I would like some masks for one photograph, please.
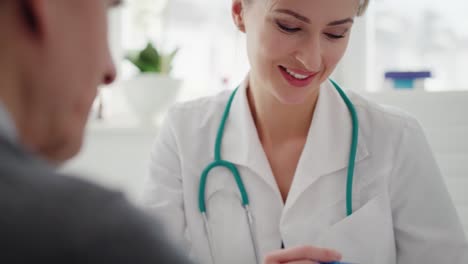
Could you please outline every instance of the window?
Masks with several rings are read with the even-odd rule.
[[[468,17],[466,13],[468,9],[468,0],[449,0],[445,1],[435,0],[374,0],[372,14],[374,18],[375,28],[375,57],[374,61],[378,78],[377,83],[383,84],[384,72],[389,71],[422,71],[429,70],[434,76],[426,82],[426,89],[431,90],[455,90],[468,89],[468,79],[465,74],[468,69]]]
[[[152,41],[162,51],[169,52],[178,47],[179,52],[174,61],[173,76],[184,80],[182,99],[188,99],[214,93],[224,88],[235,86],[242,80],[248,69],[248,65],[244,48],[243,35],[235,28],[230,15],[230,1],[196,0],[134,0],[127,3],[121,14],[121,52],[115,56],[120,58],[125,51],[144,47],[148,40]],[[122,61],[119,66],[122,79],[130,78],[137,70],[128,62]]]
[[[468,68],[468,18],[465,14],[468,10],[468,0],[410,0],[371,0],[371,6],[366,16],[357,20],[348,52],[334,77],[350,89],[373,90],[382,90],[385,86],[385,71],[432,71],[433,77],[426,82],[426,90],[468,90],[468,79],[464,76]],[[120,47],[115,48],[121,56],[127,50],[143,47],[149,38],[160,48],[167,51],[179,47],[180,51],[174,62],[173,76],[185,80],[183,97],[187,99],[213,93],[225,87],[232,87],[239,83],[249,69],[245,52],[244,36],[235,29],[230,14],[230,0],[134,0],[128,2],[120,15]],[[122,62],[119,67],[122,78],[129,78],[135,71],[128,62]]]

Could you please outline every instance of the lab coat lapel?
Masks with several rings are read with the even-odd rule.
[[[349,110],[339,94],[330,82],[325,82],[320,89],[319,99],[318,99],[307,141],[300,159],[288,197],[285,210],[291,207],[299,197],[306,190],[321,177],[348,167],[350,149],[352,138],[352,123]],[[356,164],[368,155],[368,151],[363,136],[359,132],[358,141],[358,146],[356,160]]]
[[[259,138],[252,116],[247,98],[248,76],[243,83],[239,86],[238,91],[233,101],[230,114],[226,124],[222,145],[222,158],[237,165],[246,167],[254,172],[261,178],[275,191],[279,194],[278,188]]]

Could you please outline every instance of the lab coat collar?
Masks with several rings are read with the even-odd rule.
[[[313,118],[313,122],[309,131],[308,138],[299,162],[293,182],[289,193],[285,211],[289,208],[306,189],[322,177],[338,171],[343,170],[343,175],[347,176],[347,170],[349,163],[349,158],[352,139],[352,122],[350,112],[345,102],[331,82],[328,81],[321,85],[319,96]],[[355,163],[356,164],[365,159],[369,154],[364,137],[361,131],[361,124],[358,120],[359,131],[358,136],[358,144]],[[346,93],[350,98],[350,92]],[[355,174],[355,179],[359,176]]]
[[[300,159],[288,198],[288,203],[293,203],[301,193],[322,176],[347,168],[352,136],[352,124],[349,111],[343,100],[331,83],[328,81],[321,85],[319,98],[317,103],[307,141]],[[279,194],[278,188],[262,146],[252,117],[247,97],[248,76],[240,86],[232,104],[231,110],[225,130],[222,146],[222,158],[237,165],[248,167],[255,172]],[[365,140],[359,131],[356,164],[369,155]]]
[[[279,190],[272,174],[270,166],[265,153],[261,144],[251,112],[247,96],[247,90],[249,82],[248,75],[243,82],[239,85],[237,93],[233,100],[229,117],[226,124],[222,146],[222,158],[237,165],[244,166],[253,171],[263,179],[271,188],[279,193]]]

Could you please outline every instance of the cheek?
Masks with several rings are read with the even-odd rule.
[[[79,96],[76,97],[80,99],[78,103],[79,113],[87,112],[91,105],[97,93],[97,86],[100,85],[103,78],[107,55],[108,54],[107,45],[107,35],[105,19],[103,18],[92,20],[92,25],[82,38],[82,41],[85,42],[80,54],[81,66],[79,70],[81,72],[80,76],[80,80],[77,80],[81,87],[76,87],[80,92]]]
[[[104,66],[106,62],[107,50],[107,16],[105,11],[100,7],[88,11],[86,22],[82,23],[80,41],[84,44],[80,49],[80,55],[84,66],[86,67],[81,70],[86,71],[88,78],[93,78],[95,83],[99,84],[99,78],[103,73]]]
[[[97,93],[98,77],[96,65],[92,63],[93,59],[90,52],[90,54],[84,55],[80,58],[81,62],[80,69],[76,69],[74,80],[74,83],[69,84],[74,86],[70,90],[66,96],[70,98],[69,99],[71,110],[73,115],[79,114],[79,118],[87,113]]]
[[[347,46],[347,40],[345,43],[343,40],[343,43],[331,43],[333,44],[328,43],[327,49],[323,54],[323,60],[325,68],[328,73],[332,72],[343,57],[345,53]]]
[[[269,66],[276,68],[276,64],[284,63],[284,59],[291,55],[293,52],[296,44],[294,40],[289,36],[285,34],[280,32],[271,25],[264,25],[263,30],[258,33],[258,39],[252,41],[252,45],[257,45],[256,54],[260,64],[269,64],[263,66]]]

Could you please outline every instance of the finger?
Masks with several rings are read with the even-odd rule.
[[[314,261],[308,260],[303,260],[299,261],[286,262],[280,263],[282,264],[321,264],[319,263]]]
[[[266,259],[266,263],[286,263],[295,261],[308,260],[322,262],[328,262],[337,261],[341,259],[341,254],[335,251],[330,249],[326,249],[318,248],[310,246],[301,246],[277,251],[268,254]]]
[[[272,260],[266,259],[264,263],[265,264],[319,264],[321,263],[309,260],[303,260],[293,261],[283,262],[279,262],[275,260]]]
[[[329,262],[340,261],[342,257],[342,255],[338,252],[334,250],[326,248],[320,248],[309,246],[303,246],[305,247],[301,250],[304,250],[304,254],[308,254],[307,259],[319,262]]]

